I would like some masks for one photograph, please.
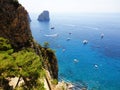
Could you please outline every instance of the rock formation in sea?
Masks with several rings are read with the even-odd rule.
[[[56,57],[53,51],[49,48],[45,48],[36,43],[33,38],[31,32],[29,24],[28,15],[28,14],[24,7],[16,0],[0,0],[0,89],[7,90],[9,89],[11,90],[14,88],[12,87],[10,88],[8,82],[9,84],[10,79],[14,77],[18,77],[19,78],[17,82],[16,83],[15,88],[17,87],[20,80],[21,79],[23,79],[24,83],[21,87],[25,89],[22,90],[30,90],[31,87],[33,90],[36,88],[38,88],[37,85],[41,88],[43,84],[41,84],[43,81],[38,83],[38,81],[41,76],[41,71],[44,71],[43,75],[42,73],[43,79],[45,79],[48,84],[49,88],[51,88],[51,84],[49,82],[56,80],[58,80],[58,66]],[[44,15],[41,17],[45,18],[42,20],[48,20],[49,22],[49,12],[45,11],[44,11],[42,15]],[[50,75],[51,79],[49,81],[48,74],[45,73],[47,70]],[[39,61],[42,64],[37,63],[35,63]],[[45,15],[46,17],[43,16]]]
[[[49,15],[49,11],[46,10],[42,12],[38,17],[38,21],[49,21],[50,19]]]

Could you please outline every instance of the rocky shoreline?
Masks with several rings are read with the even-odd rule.
[[[56,86],[55,90],[87,90],[87,87],[82,87],[75,84],[71,82],[68,82],[63,80],[59,82],[58,83]]]

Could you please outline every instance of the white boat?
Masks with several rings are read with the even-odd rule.
[[[87,44],[89,42],[87,40],[83,40],[83,44]]]
[[[93,66],[96,68],[98,68],[98,65],[96,64]]]
[[[68,41],[72,38],[67,38],[67,42]]]
[[[79,60],[75,59],[74,58],[74,62],[79,62]]]

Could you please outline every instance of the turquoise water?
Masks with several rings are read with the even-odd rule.
[[[66,15],[60,14],[55,14],[51,15],[51,21],[49,22],[38,22],[36,16],[39,16],[36,14],[31,14],[32,21],[31,23],[31,27],[32,33],[36,41],[42,45],[45,41],[49,42],[51,48],[55,50],[56,51],[56,55],[58,59],[59,69],[59,80],[63,80],[70,81],[76,84],[77,89],[75,90],[80,90],[79,87],[86,87],[90,90],[120,90],[120,14],[80,14],[76,15],[70,14]],[[82,41],[84,40],[88,40],[88,44],[84,45]],[[103,32],[104,36],[101,40],[101,33]],[[55,29],[51,29],[51,27],[55,27]]]

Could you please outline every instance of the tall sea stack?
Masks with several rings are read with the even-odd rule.
[[[50,21],[49,12],[50,11],[45,10],[47,11],[43,11],[38,17],[38,21]]]

